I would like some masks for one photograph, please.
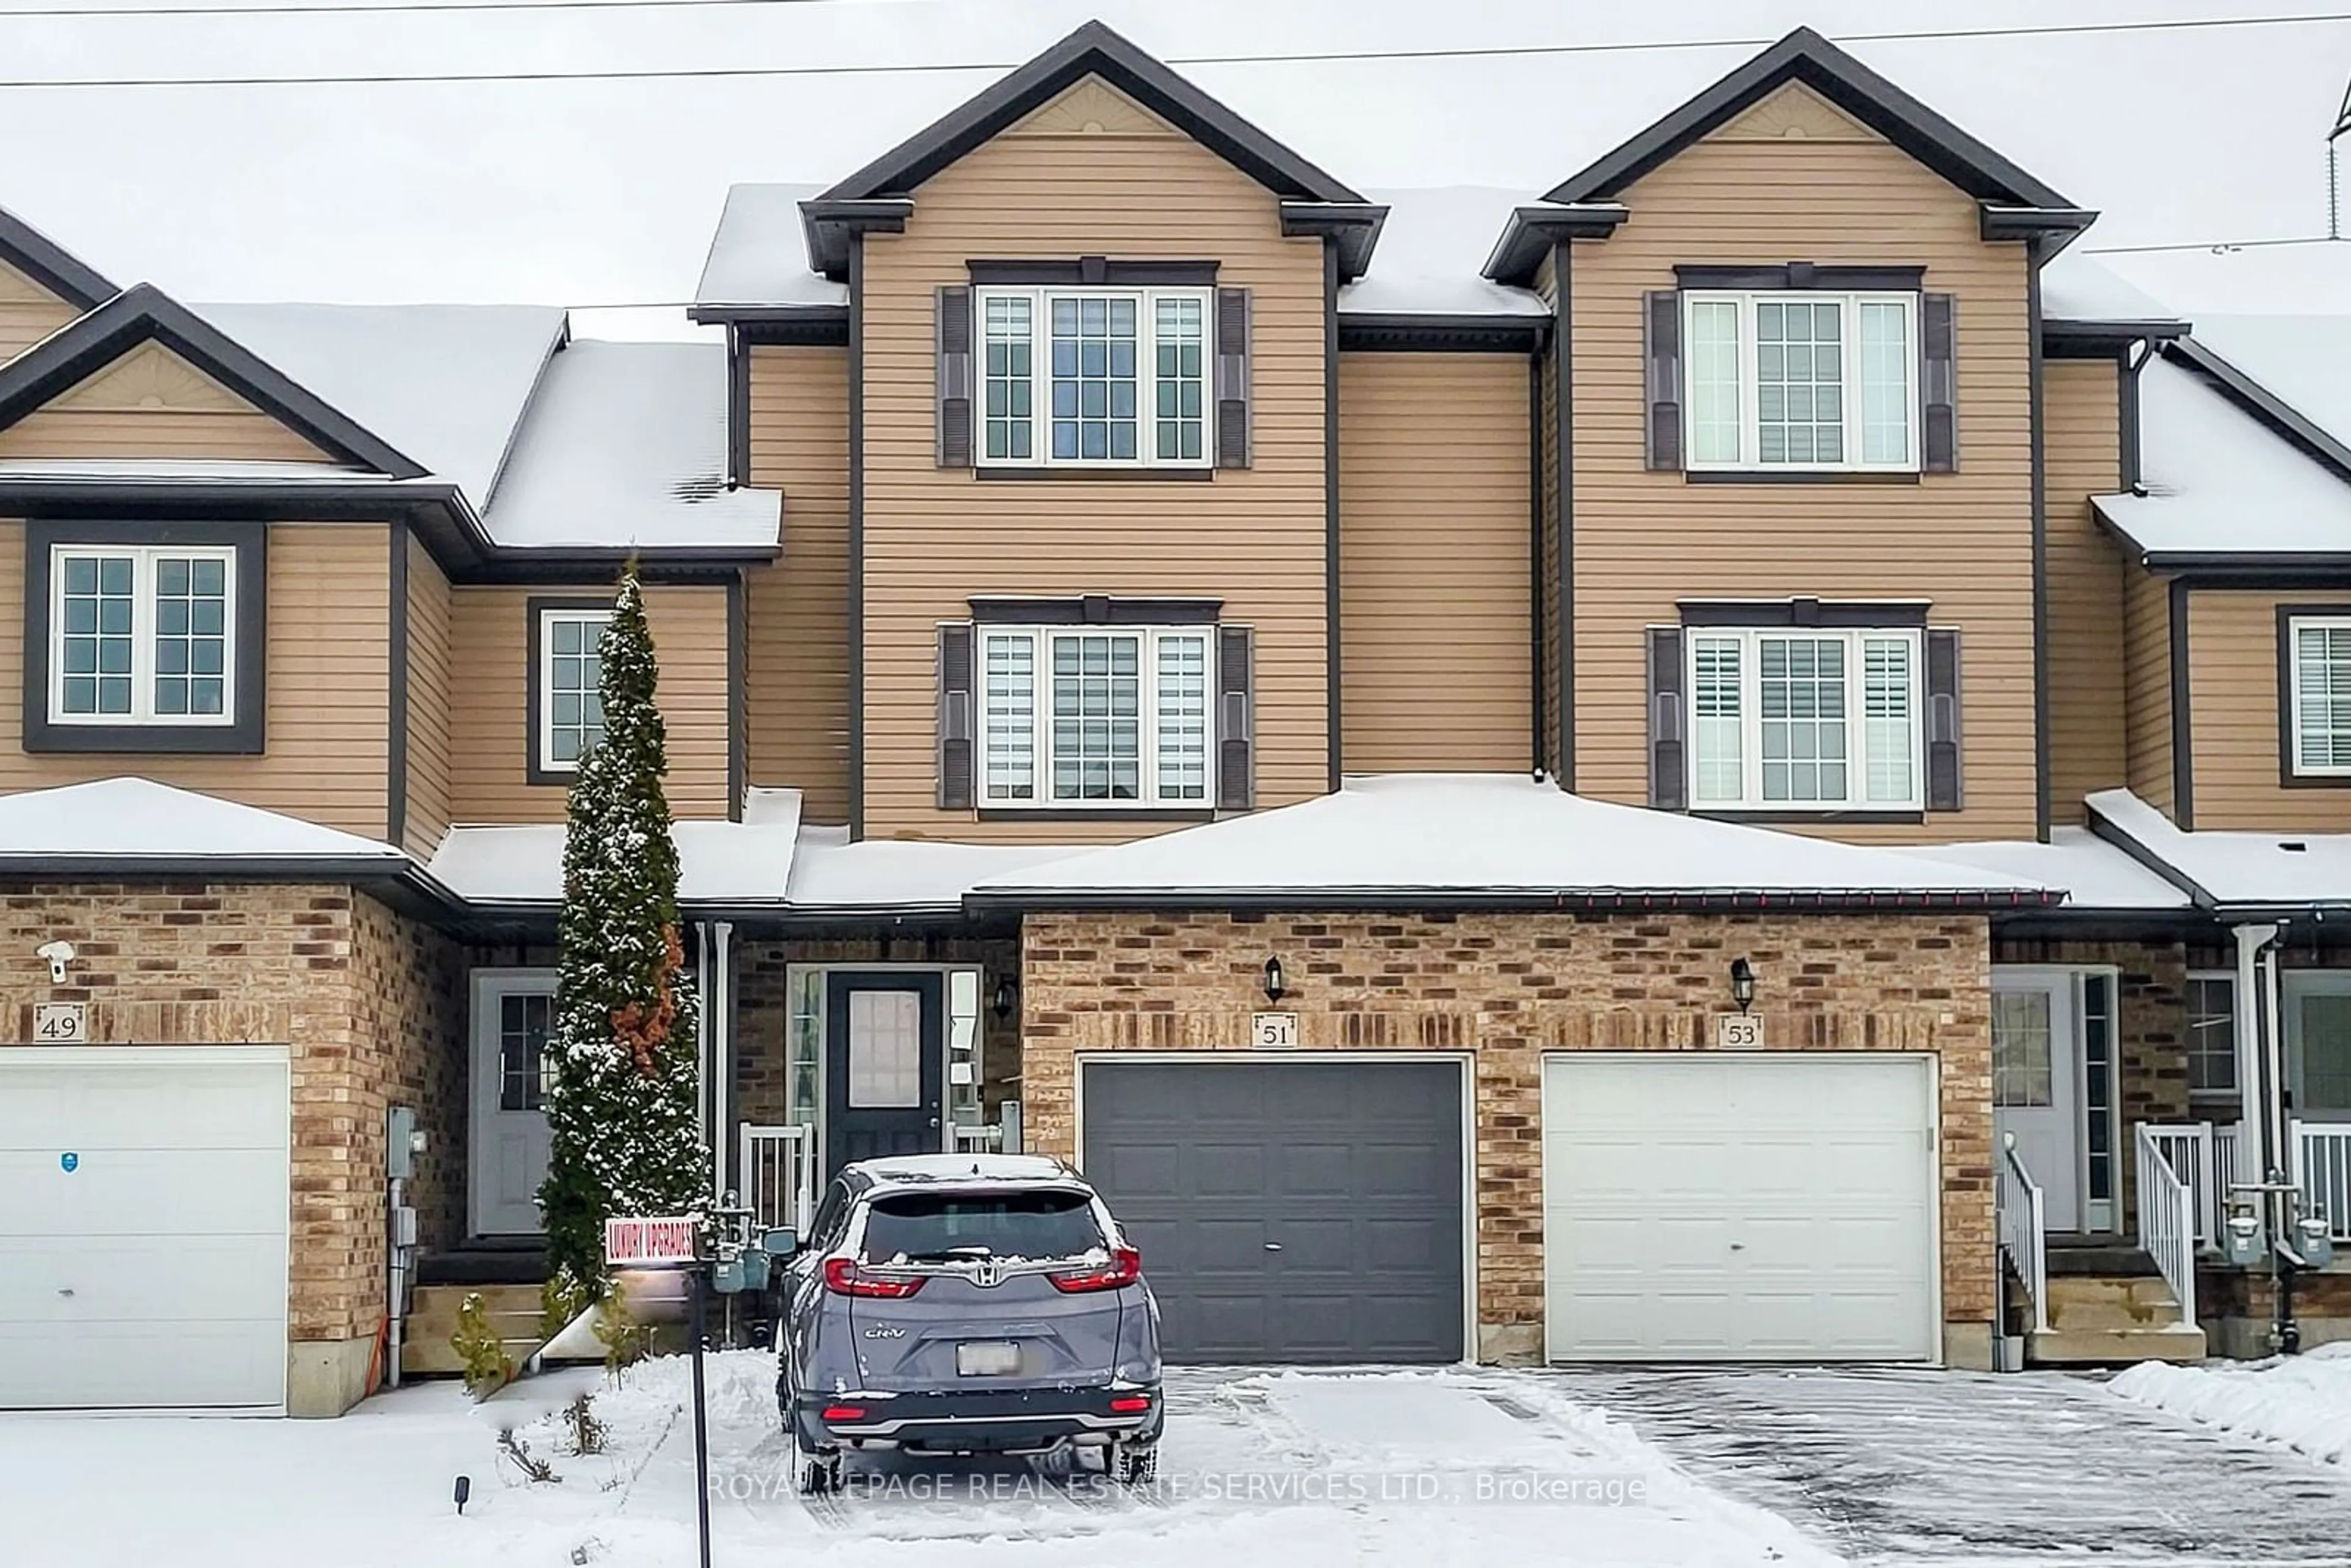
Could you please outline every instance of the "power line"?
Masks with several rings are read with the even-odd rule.
[[[990,61],[507,71],[0,79],[0,89],[51,89],[323,85],[340,86],[854,77],[1009,71],[1021,61]],[[1757,37],[1575,44],[1313,51],[1168,57],[1170,66],[1270,65],[1554,57],[1764,47],[1775,40]],[[2351,22],[2351,12],[2250,16],[1892,31],[1843,35],[1841,43],[1871,43],[2153,33],[2325,25]],[[621,8],[622,5],[678,5],[689,0],[549,0],[536,7],[510,0],[403,0],[398,5],[351,7],[355,11],[460,11],[494,8]],[[806,4],[811,0],[690,0],[696,4]],[[171,15],[234,15],[235,8],[189,6]],[[61,14],[0,11],[0,17]]]
[[[598,10],[674,10],[731,7],[769,7],[824,4],[855,4],[859,0],[392,0],[383,4],[368,4],[361,0],[329,0],[321,4],[262,4],[248,5],[112,5],[83,6],[0,7],[0,19],[110,17],[114,18],[221,17]]]
[[[2120,255],[2199,251],[2210,251],[2216,254],[2245,249],[2346,243],[2327,235],[2295,237],[2267,237],[2233,240],[2193,241],[2106,246],[2083,246],[2081,255]]]

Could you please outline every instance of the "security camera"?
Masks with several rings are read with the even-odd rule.
[[[71,943],[62,940],[53,940],[37,948],[37,956],[48,963],[53,984],[63,984],[67,977],[68,967],[76,956],[76,949]]]

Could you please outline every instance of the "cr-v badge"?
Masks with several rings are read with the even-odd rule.
[[[862,1331],[864,1338],[879,1340],[895,1340],[904,1338],[906,1331],[903,1328],[895,1326],[871,1327]]]

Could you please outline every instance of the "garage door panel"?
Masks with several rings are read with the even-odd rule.
[[[1932,1240],[1937,1221],[1928,1092],[1931,1066],[1917,1057],[1818,1055],[1552,1058],[1545,1066],[1545,1234],[1550,1352],[1559,1359],[1931,1359],[1934,1350]]]
[[[246,1215],[282,1232],[288,1200],[283,1152],[204,1150],[183,1152],[125,1150],[83,1155],[75,1172],[66,1173],[56,1155],[0,1157],[0,1236],[168,1237],[201,1233],[220,1228],[225,1214]]]
[[[25,1066],[8,1068],[8,1092],[0,1105],[0,1149],[32,1150],[266,1146],[284,1139],[287,1113],[284,1070],[265,1065],[237,1063],[182,1071],[137,1067]],[[159,1086],[152,1074],[171,1071],[173,1082]]]
[[[1082,1163],[1144,1250],[1146,1272],[1161,1302],[1165,1347],[1171,1361],[1452,1360],[1464,1351],[1461,1071],[1458,1063],[1294,1059],[1084,1062],[1080,1071]],[[1144,1162],[1126,1158],[1127,1149],[1151,1139],[1183,1149],[1180,1160]]]

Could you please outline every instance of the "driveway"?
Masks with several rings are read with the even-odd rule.
[[[1622,1420],[1709,1488],[1782,1516],[1817,1542],[1855,1562],[1911,1564],[2078,1561],[2085,1557],[2105,1568],[2134,1564],[2351,1564],[2351,1475],[2281,1449],[2257,1446],[2107,1394],[2093,1378],[2045,1373],[2002,1376],[1919,1371],[1736,1368],[1717,1370],[1556,1371],[1547,1375],[1559,1395]]]

